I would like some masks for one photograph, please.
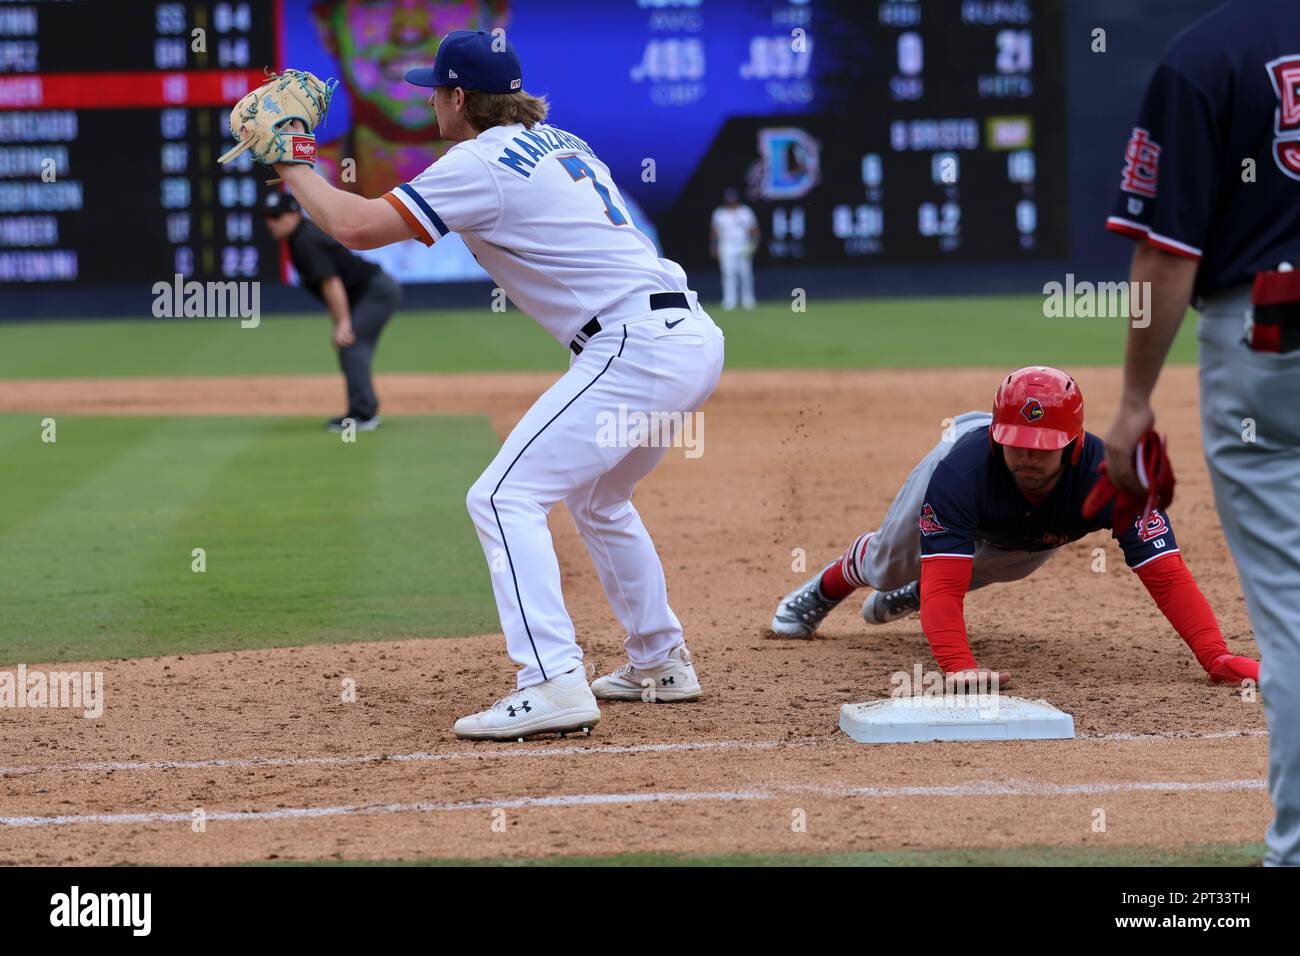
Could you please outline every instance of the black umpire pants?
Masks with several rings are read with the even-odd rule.
[[[340,365],[346,380],[348,409],[347,416],[359,420],[372,418],[377,413],[379,404],[373,385],[371,364],[380,333],[400,303],[400,285],[386,273],[380,272],[372,280],[356,302],[350,303],[352,327],[355,335],[355,344],[338,351]]]

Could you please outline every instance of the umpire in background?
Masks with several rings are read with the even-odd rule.
[[[1131,464],[1135,440],[1155,422],[1149,399],[1189,303],[1199,311],[1200,395],[1203,441],[1224,535],[1233,554],[1261,657],[1261,689],[1269,733],[1269,786],[1276,814],[1267,834],[1266,865],[1300,865],[1300,11],[1295,0],[1231,0],[1175,38],[1151,80],[1126,151],[1119,196],[1106,227],[1137,240],[1130,280],[1150,284],[1151,326],[1129,329],[1120,410],[1107,438],[1107,468],[1116,482],[1136,492],[1141,488]]]
[[[263,201],[263,215],[272,238],[286,241],[290,257],[305,287],[328,307],[333,328],[332,338],[347,385],[347,413],[326,423],[327,431],[342,431],[344,419],[351,418],[357,431],[372,431],[381,424],[371,370],[372,359],[380,334],[400,302],[400,285],[376,264],[355,255],[304,217],[297,202],[289,194],[271,190]]]

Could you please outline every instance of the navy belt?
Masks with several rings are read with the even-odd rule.
[[[649,294],[649,310],[674,309],[690,309],[689,297],[684,292],[662,292]],[[604,329],[597,317],[594,317],[582,327],[569,345],[574,354],[581,354],[588,340]]]

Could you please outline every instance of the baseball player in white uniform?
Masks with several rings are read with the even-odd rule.
[[[621,444],[608,441],[610,415],[653,416],[671,422],[698,409],[715,388],[723,365],[723,335],[697,302],[680,265],[657,257],[653,244],[634,226],[608,169],[581,138],[545,124],[546,102],[523,92],[520,60],[503,35],[459,30],[443,38],[433,67],[408,71],[407,81],[430,88],[442,138],[457,144],[412,181],[375,200],[334,189],[303,162],[274,166],[319,226],[350,248],[374,248],[414,237],[428,245],[457,232],[501,289],[573,354],[569,371],[539,398],[506,439],[498,455],[469,492],[467,503],[490,566],[494,593],[509,653],[519,666],[516,689],[490,708],[456,721],[454,733],[463,738],[514,740],[537,734],[589,730],[601,719],[597,699],[667,702],[699,699],[701,691],[678,619],[668,604],[664,573],[653,543],[630,499],[635,485],[655,467],[671,440],[652,447],[633,436]],[[626,631],[627,664],[588,685],[581,650],[561,592],[560,571],[546,520],[551,507],[565,502],[586,545],[612,608]]]
[[[738,299],[745,310],[755,309],[754,281],[752,259],[759,237],[757,217],[749,207],[740,203],[736,189],[728,189],[724,194],[724,204],[713,211],[711,219],[711,254],[719,261],[723,290],[722,309],[729,311],[735,309]]]

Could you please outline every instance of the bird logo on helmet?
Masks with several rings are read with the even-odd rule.
[[[1030,449],[1053,450],[1073,445],[1071,464],[1077,463],[1082,453],[1084,412],[1082,393],[1074,379],[1061,370],[1045,366],[1029,366],[1010,373],[998,388],[994,401],[990,439],[992,443]]]
[[[1040,402],[1036,399],[1029,399],[1021,409],[1021,414],[1026,420],[1032,424],[1044,418],[1045,412]]]

